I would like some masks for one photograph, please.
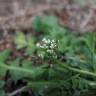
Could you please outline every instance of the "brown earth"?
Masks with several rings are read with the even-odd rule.
[[[76,32],[81,32],[83,33],[87,31],[95,31],[96,29],[96,6],[92,4],[86,5],[80,5],[76,3],[75,3],[71,0],[0,0],[0,29],[5,31],[11,29],[20,29],[20,30],[24,29],[28,29],[32,28],[32,21],[34,16],[39,15],[47,15],[43,13],[46,12],[48,12],[50,14],[54,14],[59,17],[60,23],[61,25],[70,29]]]

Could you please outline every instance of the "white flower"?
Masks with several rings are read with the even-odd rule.
[[[54,43],[56,41],[54,40],[53,39],[51,43]]]
[[[36,46],[45,50],[46,50],[47,53],[53,54],[55,51],[56,46],[57,48],[57,44],[55,40],[53,38],[52,40],[50,39],[43,38],[41,42],[42,43],[37,43]]]
[[[47,43],[49,43],[50,45],[51,40],[49,39],[48,38]]]
[[[43,38],[42,41],[45,42],[46,40],[46,38]]]
[[[55,44],[52,43],[50,46],[50,48],[54,49],[56,47]]]
[[[39,57],[43,58],[45,56],[42,54],[38,54]]]
[[[49,39],[43,38],[42,41],[47,44],[50,44],[51,40]]]
[[[48,85],[46,85],[43,87],[47,89],[48,87]]]
[[[40,47],[40,43],[37,43],[36,46],[39,47]]]
[[[52,64],[50,64],[50,66],[52,69],[54,65]]]
[[[55,51],[51,50],[48,49],[47,52],[49,53],[53,53]]]

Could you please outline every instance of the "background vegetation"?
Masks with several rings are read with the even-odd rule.
[[[65,28],[61,27],[58,23],[58,19],[54,16],[49,16],[39,17],[38,16],[34,18],[33,27],[35,31],[34,35],[30,35],[30,36],[22,32],[18,32],[13,39],[13,43],[15,47],[16,52],[23,52],[22,55],[14,56],[14,51],[13,53],[12,48],[8,48],[1,52],[0,53],[0,86],[0,96],[20,96],[71,96],[91,96],[89,95],[95,96],[96,82],[96,57],[96,45],[95,47],[96,41],[96,33],[94,32],[89,32],[83,35],[74,34]],[[7,94],[5,93],[8,92]]]
[[[0,15],[0,96],[91,96],[96,96],[96,39],[96,9],[95,4],[95,0],[93,0],[86,2],[86,0],[48,0],[42,0],[38,1],[38,0],[33,1],[29,0],[15,0],[11,2],[11,0],[7,1],[9,3],[6,3],[6,0],[0,0],[0,10],[1,8]]]

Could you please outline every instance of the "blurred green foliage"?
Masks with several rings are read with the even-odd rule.
[[[62,27],[58,24],[58,20],[56,17],[52,16],[46,16],[42,17],[38,17],[34,18],[33,27],[33,29],[38,33],[35,33],[40,35],[38,36],[28,36],[23,33],[24,32],[20,32],[15,36],[14,40],[17,50],[20,50],[25,49],[25,53],[29,56],[33,56],[37,58],[38,59],[27,60],[25,57],[23,60],[19,57],[14,60],[7,60],[10,55],[11,51],[12,50],[6,50],[2,52],[0,52],[0,76],[5,76],[6,71],[9,70],[12,78],[15,82],[19,79],[29,78],[31,79],[26,79],[27,83],[28,84],[26,85],[31,87],[35,95],[36,96],[87,96],[91,94],[91,93],[95,96],[95,91],[90,91],[92,90],[96,90],[96,33],[94,32],[89,32],[81,36],[77,35]],[[46,51],[36,47],[36,43],[41,43],[42,38],[50,38],[48,39],[59,41],[58,46],[56,50],[56,56],[58,57],[54,58],[50,57],[50,54],[46,53]],[[41,52],[41,51],[48,56],[43,58],[39,57],[38,56],[38,51]],[[3,86],[1,86],[3,81],[0,81],[0,88],[2,91],[0,91],[3,94]],[[2,95],[0,95],[0,96],[4,96]]]

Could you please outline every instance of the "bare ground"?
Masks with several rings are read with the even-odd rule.
[[[9,29],[20,30],[24,30],[32,28],[32,21],[34,16],[41,15],[46,15],[45,12],[48,12],[48,14],[52,14],[56,15],[59,19],[61,25],[70,29],[75,32],[79,32],[83,33],[87,31],[96,31],[96,5],[94,4],[92,4],[80,5],[76,3],[71,0],[40,0],[42,1],[36,0],[4,0],[0,0],[0,29],[4,31],[8,31]]]

